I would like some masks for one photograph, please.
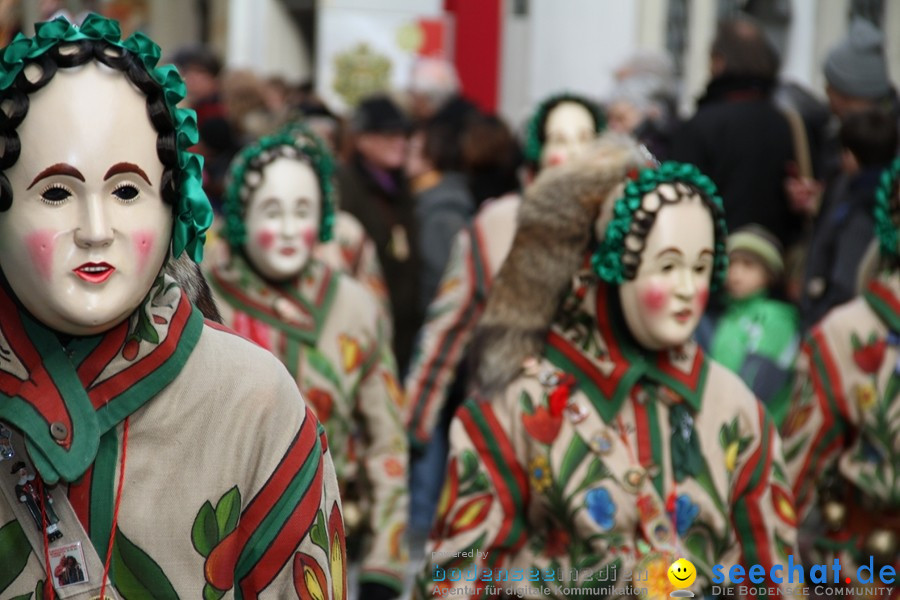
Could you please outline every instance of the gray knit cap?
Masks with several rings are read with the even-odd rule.
[[[891,89],[883,47],[884,39],[880,30],[867,20],[855,17],[850,26],[847,37],[831,49],[824,63],[824,75],[829,84],[839,92],[852,97],[876,99],[887,95]]]

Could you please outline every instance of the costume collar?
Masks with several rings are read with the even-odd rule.
[[[616,288],[602,283],[595,277],[586,275],[579,278],[569,298],[563,304],[563,316],[557,320],[548,337],[547,356],[552,363],[565,372],[574,374],[582,390],[591,400],[606,423],[612,422],[634,385],[641,381],[648,381],[664,386],[679,396],[695,411],[699,410],[709,364],[700,347],[692,340],[680,348],[656,352],[641,348],[630,335],[621,315]]]
[[[223,300],[231,306],[276,329],[285,335],[308,345],[315,345],[337,289],[337,279],[328,267],[313,257],[298,277],[284,283],[273,283],[262,279],[241,255],[234,255],[227,266],[215,268],[211,274],[210,283]]]
[[[882,275],[872,280],[867,286],[863,296],[868,305],[879,318],[884,321],[889,329],[896,332],[900,332],[900,275],[895,273]]]
[[[45,482],[52,484],[61,479],[70,482],[77,480],[93,462],[97,454],[100,437],[151,399],[177,377],[200,337],[204,319],[171,277],[161,275],[154,283],[145,299],[132,316],[108,331],[98,335],[74,338],[64,347],[55,332],[34,319],[18,302],[5,283],[0,290],[0,419],[17,427],[24,434],[29,454]]]

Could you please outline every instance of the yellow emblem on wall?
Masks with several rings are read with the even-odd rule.
[[[335,58],[335,77],[333,89],[349,107],[355,107],[361,99],[378,92],[387,91],[390,87],[391,61],[387,56],[376,53],[365,43],[360,43],[351,49],[339,54]]]

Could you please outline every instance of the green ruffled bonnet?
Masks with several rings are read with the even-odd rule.
[[[898,224],[895,220],[898,216],[892,215],[891,202],[892,195],[899,194],[898,183],[900,183],[900,156],[893,161],[893,162],[882,174],[876,193],[874,213],[875,219],[875,228],[879,242],[881,257],[890,258],[895,265],[900,261],[900,253],[898,231]]]
[[[680,182],[694,187],[707,197],[717,211],[712,216],[715,230],[713,270],[711,280],[711,288],[713,292],[724,289],[728,266],[728,258],[726,248],[727,229],[725,224],[723,205],[715,184],[694,165],[669,161],[656,168],[648,168],[640,170],[634,179],[626,183],[623,196],[615,201],[613,212],[613,217],[607,227],[605,235],[592,259],[593,268],[600,278],[609,283],[619,285],[626,280],[623,258],[626,238],[631,227],[635,212],[640,208],[644,196],[663,184]]]
[[[301,158],[306,160],[315,173],[319,183],[321,194],[319,241],[326,242],[332,240],[335,215],[334,182],[334,161],[324,143],[304,125],[300,123],[293,123],[272,135],[263,137],[247,146],[232,160],[227,177],[228,183],[225,193],[223,210],[225,217],[224,235],[233,249],[241,249],[246,241],[245,208],[241,192],[244,186],[248,169],[255,160],[263,154],[281,146],[293,148]]]
[[[20,33],[0,52],[0,90],[7,90],[27,64],[58,45],[86,40],[103,41],[135,55],[143,65],[151,78],[161,86],[165,103],[174,122],[177,153],[177,167],[174,172],[179,197],[173,209],[172,254],[177,258],[184,250],[196,262],[201,262],[206,231],[213,222],[212,208],[202,187],[202,157],[187,150],[199,141],[196,114],[193,110],[176,106],[185,97],[186,86],[173,65],[156,66],[161,56],[160,47],[140,31],[122,41],[119,23],[96,14],[89,14],[80,27],[62,17],[35,25],[35,36],[30,38]]]

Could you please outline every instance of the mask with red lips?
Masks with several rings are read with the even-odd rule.
[[[157,134],[148,117],[146,97],[130,83],[123,73],[92,61],[78,68],[60,69],[47,85],[30,95],[28,114],[17,130],[22,150],[16,163],[6,170],[14,199],[10,208],[0,213],[0,266],[13,292],[28,311],[49,328],[71,335],[91,335],[106,331],[126,319],[145,298],[169,251],[172,228],[172,209],[162,201],[161,182],[164,168],[157,154]]]

